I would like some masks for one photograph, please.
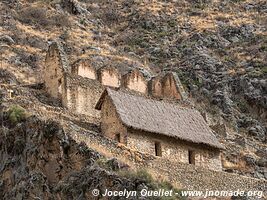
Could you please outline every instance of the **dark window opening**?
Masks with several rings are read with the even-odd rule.
[[[155,155],[161,157],[162,156],[162,152],[161,143],[159,142],[155,142]]]
[[[121,142],[121,137],[119,133],[115,135],[115,141],[120,142]]]
[[[58,81],[58,92],[61,96],[62,92],[62,80],[60,78]]]
[[[189,150],[188,155],[189,160],[189,164],[195,164],[195,153],[193,151]]]

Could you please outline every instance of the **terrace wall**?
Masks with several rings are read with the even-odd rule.
[[[220,171],[216,171],[200,166],[191,165],[179,162],[174,162],[166,158],[161,157],[157,157],[131,149],[124,145],[117,143],[110,139],[102,136],[104,135],[88,131],[89,132],[74,131],[71,127],[70,129],[72,137],[78,142],[85,142],[90,148],[94,148],[105,155],[115,157],[122,161],[127,163],[134,169],[146,169],[157,180],[166,180],[171,182],[178,188],[188,190],[207,191],[205,190],[222,191],[262,191],[267,196],[267,181],[261,179],[257,179]]]

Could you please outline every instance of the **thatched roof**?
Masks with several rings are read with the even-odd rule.
[[[101,109],[101,106],[106,96],[110,97],[120,118],[121,121],[126,127],[164,135],[189,142],[200,144],[204,144],[216,148],[223,148],[223,146],[218,142],[217,138],[213,135],[212,131],[205,121],[202,116],[197,110],[189,108],[185,108],[178,105],[165,102],[161,101],[158,101],[144,97],[132,95],[122,91],[117,91],[107,88],[105,92],[102,95],[97,105],[96,104],[96,109]]]

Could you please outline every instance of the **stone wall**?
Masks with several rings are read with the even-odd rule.
[[[206,168],[182,163],[174,163],[168,160],[162,159],[147,161],[148,167],[156,178],[160,178],[163,176],[167,176],[169,181],[177,185],[177,187],[189,190],[197,190],[204,191],[208,190],[215,191],[261,191],[265,192],[265,196],[267,193],[267,182],[264,180],[256,179],[252,178],[224,172],[217,171],[213,171]]]
[[[126,136],[127,130],[118,119],[118,116],[116,111],[113,105],[112,105],[110,97],[106,97],[102,105],[101,112],[101,131],[105,136],[115,140],[119,140],[116,137],[119,133],[120,141],[118,141],[125,144],[127,141],[127,134]]]
[[[158,76],[153,78],[149,81],[148,86],[148,93],[155,97],[162,97],[162,85],[161,78],[162,77]]]
[[[92,79],[96,80],[97,78],[96,72],[95,68],[91,66],[89,62],[86,60],[79,60],[72,65],[72,69],[71,70],[72,74],[74,74],[91,79]]]
[[[62,48],[58,42],[53,42],[49,47],[48,51],[46,55],[45,62],[44,76],[45,86],[47,91],[52,97],[57,98],[62,98],[62,91],[63,73],[68,70],[68,62],[66,57]]]
[[[62,98],[63,104],[66,107],[72,111],[77,113],[80,114],[85,114],[94,117],[100,117],[100,113],[99,111],[95,109],[95,106],[103,91],[104,91],[104,87],[96,80],[86,78],[75,75],[70,75],[72,74],[65,73],[64,76],[64,87],[63,94],[64,98]]]
[[[73,128],[69,126],[67,129],[73,138],[78,142],[85,142],[90,147],[97,150],[106,156],[115,157],[128,164],[134,169],[140,169],[145,168],[155,179],[160,180],[164,179],[174,184],[177,188],[189,190],[207,191],[205,190],[222,191],[224,190],[229,191],[263,191],[267,196],[267,181],[219,171],[210,170],[204,167],[186,164],[169,160],[162,157],[157,157],[132,150],[126,146],[117,143],[97,133],[89,131],[79,130],[77,127]]]
[[[124,75],[122,79],[123,85],[124,87],[129,89],[135,91],[142,93],[147,94],[148,89],[147,86],[148,85],[146,80],[142,73],[137,69],[136,69],[131,72]]]
[[[165,136],[157,134],[142,132],[140,131],[130,130],[128,134],[127,141],[127,146],[132,149],[145,153],[148,153],[155,156],[155,142],[160,143],[162,157],[169,159],[175,162],[179,162],[189,164],[189,150],[192,154],[191,157],[194,161],[193,165],[205,167],[214,170],[221,171],[222,169],[220,151],[215,149],[211,149],[205,146],[199,145],[178,140]]]
[[[150,95],[151,93],[151,96],[163,98],[167,99],[178,100],[185,100],[187,99],[187,95],[176,73],[172,72],[169,72],[165,74],[164,73],[152,78],[149,82],[149,87],[148,89]]]
[[[182,98],[178,87],[177,86],[176,82],[173,75],[170,73],[166,75],[165,75],[162,80],[162,96],[166,98],[176,99],[181,100]]]
[[[147,92],[147,82],[145,78],[141,72],[137,69],[135,69],[131,71],[123,70],[125,72],[120,72],[116,67],[110,66],[106,66],[102,67],[96,66],[96,67],[91,65],[90,60],[86,59],[82,59],[77,61],[72,65],[71,73],[77,75],[91,79],[98,80],[102,85],[107,86],[118,88],[119,87],[123,87],[139,92],[146,94]]]
[[[98,70],[98,80],[103,84],[101,85],[113,87],[117,88],[120,87],[120,81],[121,77],[119,73],[116,68],[112,67],[105,67]]]
[[[181,100],[186,97],[182,96],[182,91],[184,91],[181,85],[179,87],[179,80],[177,81],[173,73],[169,73],[164,76],[158,75],[160,76],[155,77],[148,82],[141,72],[137,69],[136,69],[121,76],[120,72],[114,67],[109,66],[100,68],[97,70],[89,64],[89,60],[83,60],[76,63],[72,66],[72,74],[78,75],[87,78],[99,81],[102,85],[117,88],[121,87],[122,88],[127,88],[134,91],[149,95],[150,96],[169,99],[176,100]]]
[[[69,73],[86,78],[93,80],[100,83],[105,86],[127,88],[134,91],[154,97],[180,100],[184,100],[186,97],[186,93],[183,88],[177,75],[173,72],[164,73],[160,74],[149,81],[151,75],[140,68],[132,68],[121,66],[119,67],[107,65],[103,66],[96,62],[89,59],[78,59],[70,68],[67,57],[64,52],[64,51],[59,42],[53,42],[49,47],[46,57],[45,62],[44,79],[47,92],[54,98],[58,98],[66,103],[70,97],[62,96],[63,90],[64,80],[63,73]],[[85,92],[83,88],[77,88],[79,97]],[[84,104],[82,98],[80,104]],[[81,112],[81,108],[76,109]],[[78,81],[76,84],[80,84]]]

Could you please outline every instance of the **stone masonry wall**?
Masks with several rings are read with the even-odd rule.
[[[179,162],[189,164],[189,150],[194,153],[195,165],[205,167],[214,170],[219,171],[223,170],[222,169],[221,159],[219,150],[205,148],[205,146],[197,145],[181,141],[164,136],[150,133],[142,132],[134,130],[130,130],[128,134],[127,141],[127,146],[132,149],[145,153],[148,153],[155,156],[155,142],[159,142],[161,144],[162,156],[164,158],[166,158],[175,162]]]
[[[98,77],[99,80],[103,85],[117,88],[120,87],[120,76],[118,72],[115,68],[111,67],[106,67],[104,68],[99,70]]]
[[[156,77],[152,79],[149,82],[149,89],[148,87],[149,93],[153,96],[158,97],[162,97],[162,85],[160,77]]]
[[[97,79],[96,72],[95,68],[91,66],[90,65],[87,61],[79,61],[81,62],[76,62],[72,67],[71,72],[74,74],[84,77],[91,79]]]
[[[163,99],[181,100],[185,100],[187,99],[187,95],[177,75],[178,74],[176,74],[172,72],[169,72],[164,75],[165,74],[161,74],[157,76],[152,78],[149,82],[148,86],[149,86],[148,90],[150,95],[154,96],[155,97],[159,97]]]
[[[62,81],[64,71],[68,71],[68,62],[63,50],[59,43],[55,42],[50,45],[50,46],[46,55],[45,62],[44,77],[46,90],[52,97],[57,98],[61,98],[62,92],[62,85],[63,79]]]
[[[118,119],[118,117],[114,107],[111,102],[110,98],[108,96],[104,101],[102,105],[101,112],[101,128],[102,134],[106,135],[105,136],[115,140],[116,134],[120,134],[120,138],[121,138],[120,142],[125,144],[127,140],[127,134],[126,136],[127,130]]]
[[[79,113],[82,113],[92,115],[95,113],[85,113],[87,109],[84,109],[86,104],[86,98],[94,98],[99,96],[94,93],[95,89],[100,87],[99,84],[116,88],[121,87],[127,88],[134,91],[156,97],[164,97],[177,99],[181,99],[181,96],[184,96],[184,91],[178,77],[173,74],[175,73],[168,73],[165,78],[160,75],[154,79],[158,81],[152,81],[152,86],[148,84],[148,80],[151,76],[146,74],[140,69],[126,69],[120,71],[115,67],[111,66],[101,67],[92,65],[89,60],[77,60],[70,68],[67,57],[64,52],[64,51],[59,42],[53,42],[49,47],[46,55],[44,75],[45,84],[47,92],[53,97],[61,100],[65,106]],[[64,73],[70,73],[75,76],[79,76],[84,79],[83,83],[76,81],[74,86],[70,85],[65,77]],[[84,85],[85,81],[88,81],[88,85],[92,86],[91,81],[89,80],[94,80],[96,86],[93,90],[92,95],[88,96],[90,92],[90,88],[80,87],[76,86],[81,84]],[[74,108],[74,104],[79,107]],[[94,100],[90,99],[88,100],[92,102]],[[75,91],[72,89],[76,87]],[[91,105],[89,102],[89,109]]]
[[[250,191],[263,191],[267,196],[267,181],[219,171],[210,170],[204,167],[175,162],[169,160],[161,157],[157,157],[132,150],[125,146],[117,143],[101,135],[94,132],[84,130],[80,130],[76,127],[72,127],[69,125],[67,129],[73,138],[78,142],[85,142],[90,147],[97,150],[107,156],[119,158],[119,160],[127,163],[134,169],[140,169],[145,168],[156,180],[167,180],[174,184],[178,188],[182,189],[204,191],[208,190],[219,191],[235,191],[239,190]]]
[[[94,64],[90,63],[90,60],[77,60],[72,66],[71,73],[77,75],[91,79],[99,81],[102,85],[107,86],[118,88],[125,88],[145,94],[158,98],[162,98],[174,100],[184,100],[188,98],[179,79],[176,73],[172,72],[164,72],[150,79],[150,77],[146,77],[139,69],[134,69],[131,71],[126,69],[123,71],[118,70],[115,66],[107,66],[101,67],[97,66],[93,66]]]
[[[77,113],[80,114],[85,114],[94,117],[100,117],[100,113],[99,111],[95,109],[95,106],[103,91],[104,91],[104,87],[96,80],[89,79],[75,75],[71,75],[67,73],[66,73],[64,78],[65,82],[64,86],[63,95],[66,97],[62,99],[63,101],[63,105],[72,111]]]
[[[130,73],[127,74],[123,76],[122,80],[123,84],[123,86],[132,90],[142,93],[147,94],[147,85],[148,85],[146,80],[145,79],[143,75],[138,69],[134,70]]]
[[[181,98],[182,98],[173,76],[171,74],[167,74],[167,75],[163,77],[162,82],[162,96],[166,98],[176,99],[181,100]]]

